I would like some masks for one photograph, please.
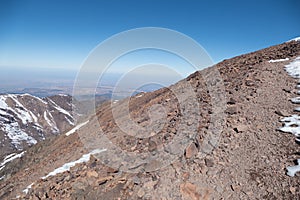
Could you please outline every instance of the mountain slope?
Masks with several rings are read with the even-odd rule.
[[[45,98],[42,99],[28,94],[19,95],[11,94],[6,94],[4,95],[0,95],[0,135],[1,149],[0,158],[10,153],[26,149],[27,147],[35,144],[39,141],[45,140],[46,138],[60,133],[71,128],[74,124],[74,118],[72,115],[72,97],[65,95],[58,95]]]
[[[285,65],[300,55],[300,43],[295,41],[286,43],[226,60],[210,68],[194,73],[187,78],[170,87],[132,97],[129,105],[130,115],[133,121],[145,128],[149,124],[154,123],[161,127],[160,131],[149,138],[138,138],[119,128],[117,124],[119,119],[123,120],[126,115],[124,109],[126,100],[120,101],[114,105],[119,112],[114,115],[109,102],[104,104],[98,109],[96,114],[90,118],[88,123],[69,136],[62,135],[50,141],[45,141],[28,149],[21,159],[15,159],[7,165],[8,169],[18,166],[19,170],[12,172],[8,170],[0,172],[5,176],[0,183],[0,199],[10,199],[17,196],[21,199],[116,199],[214,199],[296,199],[300,197],[299,185],[300,180],[286,175],[285,167],[292,164],[293,159],[297,158],[299,147],[294,141],[294,136],[277,131],[282,125],[280,120],[283,116],[293,112],[294,106],[288,99],[296,96],[297,92],[295,88],[297,81],[288,75],[285,70]],[[98,121],[105,135],[110,141],[128,152],[132,152],[138,155],[145,153],[156,155],[160,153],[160,149],[170,152],[175,152],[176,158],[172,164],[161,166],[159,162],[151,162],[139,163],[139,160],[127,160],[123,158],[121,154],[112,154],[110,149],[104,150],[108,144],[102,144],[99,138],[99,133]],[[205,78],[213,73],[217,68],[224,83],[224,94],[226,98],[224,110],[214,108],[214,96],[207,89]],[[205,143],[216,125],[214,116],[214,112],[218,114],[226,113],[226,118],[218,124],[221,131],[217,146],[211,139],[209,144],[214,147],[206,156],[203,151],[207,149]],[[180,91],[185,88],[186,82],[190,84],[196,94],[196,98],[186,93],[184,101],[197,100],[196,104],[188,105],[182,109],[180,103],[172,91]],[[183,126],[189,143],[186,148],[171,149],[165,148],[169,142],[175,139]],[[73,162],[79,163],[67,171],[51,176],[46,176],[54,170]],[[164,120],[151,121],[151,115],[162,115],[166,116]],[[96,149],[103,150],[99,155],[88,154]],[[78,162],[84,155],[90,155],[86,162]],[[197,130],[193,132],[194,119],[199,122]],[[186,124],[181,123],[184,119],[186,112],[190,117]],[[164,107],[164,112],[158,107],[152,105],[160,105]],[[136,173],[129,173],[127,163],[131,169]],[[285,59],[280,62],[269,62],[278,59]],[[199,113],[192,114],[199,106]],[[122,124],[123,128],[132,128]],[[105,166],[102,162],[110,164]],[[110,163],[111,159],[116,162]]]

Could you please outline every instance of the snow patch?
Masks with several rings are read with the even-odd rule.
[[[16,95],[8,94],[7,96],[13,100],[16,104],[17,107],[25,108],[24,107],[19,101],[20,100],[18,100]]]
[[[64,94],[58,94],[58,96],[67,97],[70,95]]]
[[[297,162],[298,165],[292,166],[287,167],[287,171],[289,171],[287,173],[289,176],[294,177],[297,172],[300,172],[300,159],[298,159]]]
[[[59,107],[55,107],[58,111],[68,116],[73,119],[73,117],[69,112],[58,106]]]
[[[5,111],[1,110],[0,111],[0,115],[7,115],[7,113]]]
[[[73,116],[67,111],[59,106],[53,101],[49,98],[48,99],[53,105],[55,109],[64,114],[68,116],[72,119],[73,119]]]
[[[292,98],[291,101],[291,102],[296,104],[300,104],[300,97],[294,97],[296,98]]]
[[[135,97],[138,98],[139,98],[143,96],[143,94],[140,94]]]
[[[72,162],[66,163],[61,167],[58,168],[51,172],[47,175],[41,178],[44,179],[45,179],[51,176],[54,176],[60,173],[62,173],[66,171],[69,171],[71,167],[75,166],[77,164],[87,162],[90,160],[90,156],[96,154],[106,151],[108,150],[106,149],[97,149],[87,154],[84,154],[81,158],[77,160]]]
[[[48,111],[44,111],[44,118],[48,124],[51,128],[51,130],[55,133],[59,132],[59,131],[57,127],[56,122],[54,120],[52,115]],[[51,120],[47,117],[47,113],[51,118],[53,120]]]
[[[286,59],[280,59],[270,60],[267,62],[271,63],[273,63],[280,62],[287,61],[290,59],[288,58],[284,58]]]
[[[3,159],[5,160],[10,158],[14,156],[15,155],[17,154],[15,153],[13,153],[8,155]]]
[[[74,124],[74,122],[73,122],[66,116],[64,116],[68,123],[73,126]]]
[[[32,118],[28,111],[27,110],[23,110],[16,108],[16,110],[19,114],[18,115],[19,119],[21,119],[21,120],[24,125],[28,123],[29,122],[33,122]]]
[[[77,125],[77,126],[72,129],[65,134],[67,136],[68,136],[74,133],[78,130],[83,126],[87,124],[89,121],[90,120],[87,121],[82,123]]]
[[[281,122],[284,122],[284,126],[279,129],[280,131],[288,133],[290,133],[294,134],[297,138],[299,134],[300,136],[300,116],[298,115],[291,115],[293,116],[286,117],[281,120]]]
[[[296,38],[290,40],[287,42],[296,41],[300,41],[300,37],[296,37]]]
[[[26,187],[27,188],[22,191],[26,194],[29,192],[29,188],[30,190],[33,185],[33,183],[31,184],[30,185]]]
[[[33,126],[35,129],[43,131],[41,130],[43,130],[43,126],[39,125],[41,124],[35,123],[34,122]]]
[[[7,133],[7,135],[12,142],[13,146],[19,150],[22,150],[21,142],[24,141],[29,145],[36,144],[37,142],[34,138],[30,136],[22,130],[21,129],[18,124],[19,123],[16,122],[8,124],[3,124],[2,130]]]
[[[300,78],[300,56],[298,57],[294,60],[294,61],[289,64],[285,66],[285,70],[287,71],[289,75],[295,78]]]
[[[0,108],[5,110],[9,107],[8,106],[6,103],[6,96],[4,95],[2,96],[0,96]]]
[[[30,111],[29,112],[34,122],[37,123],[38,122],[38,118]]]
[[[20,153],[19,154],[13,153],[5,157],[1,164],[0,165],[0,170],[1,170],[6,166],[4,165],[18,158],[21,158],[24,154],[26,151]]]
[[[52,126],[53,125],[49,118],[47,117],[47,113],[48,112],[44,111],[44,118],[48,124],[48,125]]]

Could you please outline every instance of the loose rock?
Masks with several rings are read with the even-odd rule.
[[[192,143],[186,148],[185,155],[187,159],[188,159],[194,156],[198,153],[198,150],[195,144],[196,143]]]

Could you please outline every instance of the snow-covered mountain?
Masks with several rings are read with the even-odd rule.
[[[72,109],[74,106],[72,103],[72,97],[67,95],[59,95],[43,98],[36,97],[28,94],[5,94],[0,96],[0,142],[1,148],[0,157],[2,157],[17,150],[22,150],[37,143],[39,141],[45,140],[48,137],[59,134],[69,129],[74,126],[75,120],[73,116]]]

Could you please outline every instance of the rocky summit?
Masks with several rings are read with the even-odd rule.
[[[281,122],[284,118],[297,113],[294,102],[289,100],[298,96],[297,84],[298,80],[286,71],[286,67],[300,56],[300,41],[290,41],[285,43],[223,61],[211,67],[197,72],[169,87],[152,92],[139,94],[113,103],[105,102],[98,108],[96,113],[88,117],[84,123],[77,126],[67,134],[61,134],[53,138],[43,140],[27,149],[24,153],[11,155],[3,160],[5,167],[0,172],[0,199],[156,199],[189,199],[193,200],[208,199],[300,199],[300,180],[297,171],[294,177],[287,175],[287,167],[295,165],[294,161],[299,158],[299,146],[295,141],[295,136],[280,129],[287,122]],[[9,115],[21,115],[26,96],[1,96],[1,105],[9,106],[2,118],[9,120]],[[45,127],[51,117],[48,111],[42,122],[45,110],[33,112],[34,108],[26,108],[39,117],[17,118],[20,129],[31,123]],[[41,107],[51,104],[59,114],[58,104],[50,103],[53,99],[46,102],[40,102]],[[60,117],[70,120],[66,114]],[[1,108],[1,113],[5,111]]]

